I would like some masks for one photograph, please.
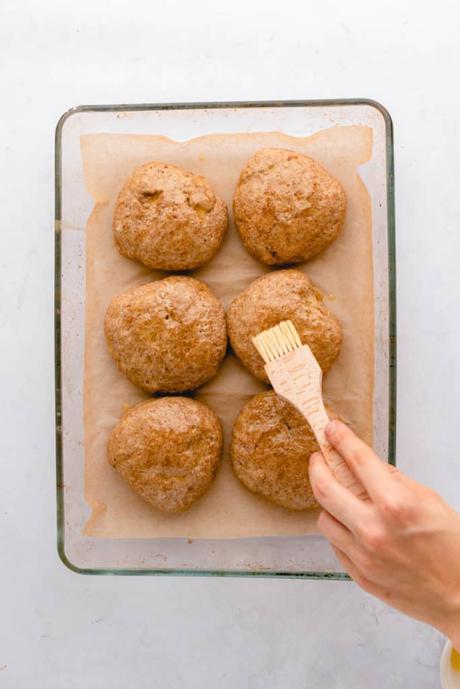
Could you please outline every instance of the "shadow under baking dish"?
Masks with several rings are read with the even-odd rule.
[[[373,156],[361,172],[372,200],[375,330],[374,443],[379,454],[395,463],[396,370],[394,215],[393,139],[391,119],[386,110],[376,102],[363,99],[322,101],[254,102],[139,105],[79,106],[64,114],[57,125],[55,157],[55,288],[56,456],[58,551],[62,561],[73,571],[88,574],[246,576],[347,579],[327,542],[320,536],[255,538],[214,540],[160,539],[111,539],[86,537],[82,532],[89,510],[84,498],[83,421],[83,379],[85,283],[84,230],[92,202],[84,187],[80,153],[80,135],[87,133],[109,132],[139,134],[161,133],[174,139],[184,140],[210,133],[280,131],[295,136],[306,136],[324,128],[340,125],[364,125],[373,129]]]

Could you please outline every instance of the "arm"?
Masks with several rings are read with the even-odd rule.
[[[408,615],[429,623],[450,638],[454,646],[460,649],[460,515],[433,491],[419,484],[384,462],[344,424],[334,420],[325,429],[329,441],[346,461],[367,492],[368,498],[362,501],[337,482],[321,455],[317,453],[312,456],[310,463],[310,479],[315,496],[323,508],[318,520],[318,528],[330,542],[346,571],[366,591]]]

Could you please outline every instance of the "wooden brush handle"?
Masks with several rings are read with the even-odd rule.
[[[363,498],[367,497],[366,491],[351,471],[345,461],[333,448],[326,439],[325,430],[329,420],[322,398],[322,372],[309,347],[305,345],[300,348],[276,361],[266,364],[265,369],[276,392],[296,407],[308,421],[318,442],[322,454],[338,481],[358,497]]]
[[[351,471],[345,461],[341,456],[330,444],[326,438],[325,429],[330,420],[328,416],[321,397],[317,397],[315,401],[311,399],[299,404],[299,409],[308,421],[313,431],[316,438],[322,454],[331,470],[338,481],[355,495],[362,499],[367,497],[367,493]]]

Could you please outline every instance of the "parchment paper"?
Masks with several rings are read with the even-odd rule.
[[[340,320],[343,331],[343,346],[339,359],[325,379],[325,397],[340,415],[368,442],[372,441],[373,352],[374,344],[371,213],[369,197],[356,169],[370,158],[372,149],[372,130],[364,127],[335,127],[306,138],[297,138],[277,133],[209,135],[181,143],[159,136],[99,134],[81,136],[81,146],[85,180],[95,205],[86,228],[86,308],[84,396],[85,456],[85,497],[93,511],[84,529],[86,535],[111,538],[150,537],[227,538],[305,534],[315,530],[315,513],[289,511],[273,505],[245,489],[232,473],[228,452],[232,424],[242,405],[252,395],[265,388],[246,371],[233,355],[227,356],[217,376],[194,394],[211,406],[222,420],[225,434],[224,456],[213,485],[202,499],[181,515],[166,516],[152,508],[133,492],[106,460],[106,447],[109,434],[125,407],[149,397],[119,373],[108,354],[103,335],[103,319],[109,301],[117,293],[163,276],[120,256],[113,243],[111,224],[115,200],[124,181],[139,165],[155,160],[173,163],[206,176],[231,211],[232,197],[240,171],[250,156],[258,149],[271,146],[288,148],[312,156],[340,181],[346,190],[348,205],[345,227],[339,238],[322,255],[299,267],[325,291],[327,304]],[[231,218],[229,230],[222,249],[208,265],[192,274],[209,285],[226,308],[232,299],[254,279],[269,269],[252,259],[241,244]]]

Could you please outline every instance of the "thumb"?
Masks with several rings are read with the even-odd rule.
[[[343,458],[370,496],[378,494],[390,489],[391,484],[395,485],[396,481],[389,472],[387,466],[366,443],[361,440],[351,429],[339,420],[332,420],[326,427],[325,431],[327,439]]]

